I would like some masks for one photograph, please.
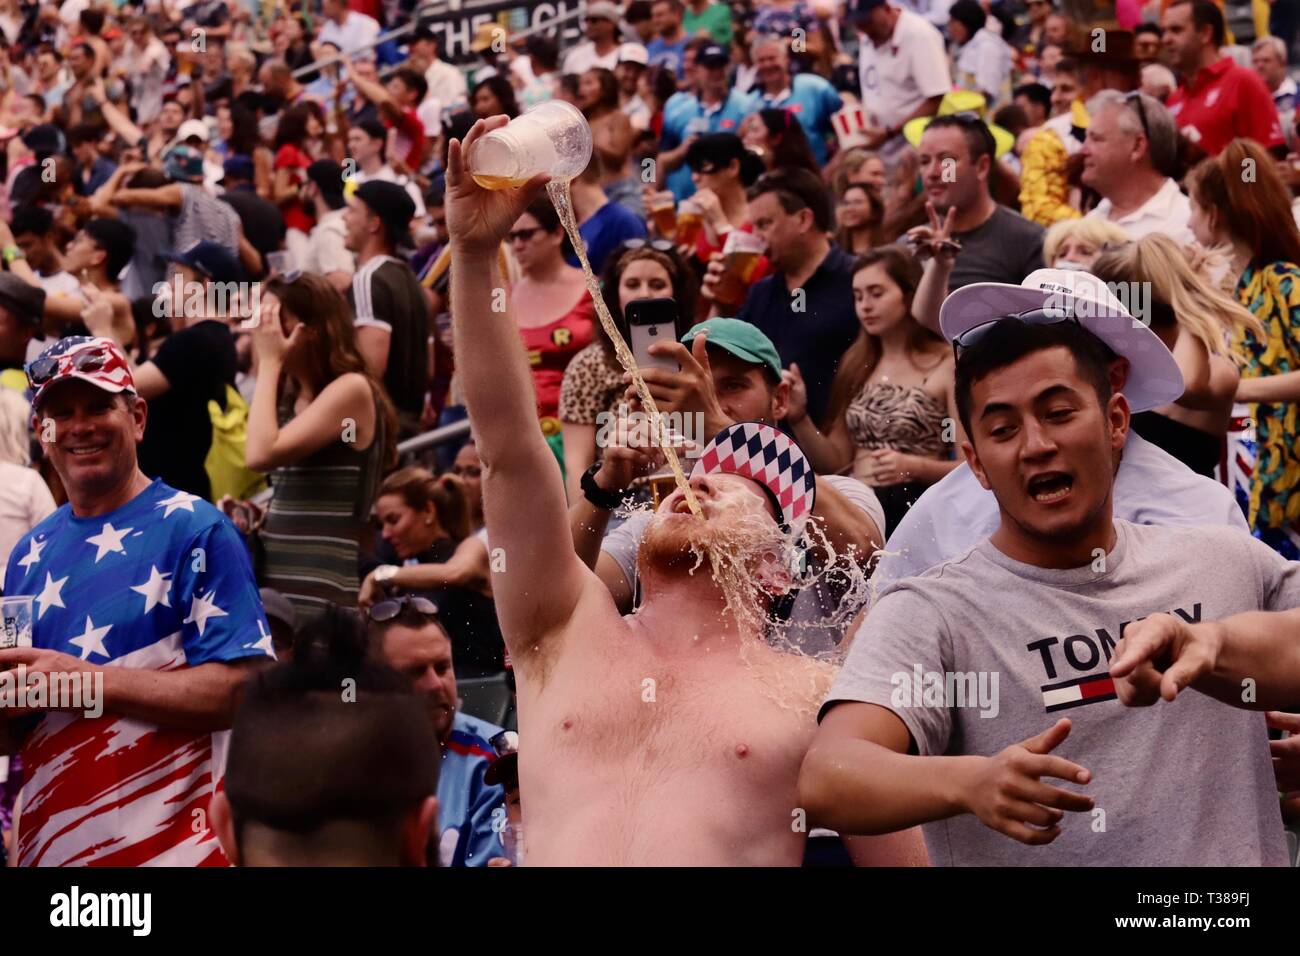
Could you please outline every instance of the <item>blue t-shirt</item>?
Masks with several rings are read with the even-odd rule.
[[[456,712],[452,730],[443,750],[437,793],[439,805],[440,861],[443,866],[486,866],[490,858],[506,856],[500,834],[506,822],[505,791],[500,785],[487,785],[484,780],[486,769],[496,758],[489,739],[501,732],[501,728],[464,713]]]
[[[662,66],[672,70],[680,81],[683,73],[685,47],[689,40],[690,36],[684,36],[678,43],[669,44],[658,36],[646,46],[648,57],[649,66]]]
[[[593,271],[599,275],[602,271],[608,257],[626,240],[636,238],[645,239],[648,235],[646,223],[620,203],[609,202],[580,226],[580,234],[587,248],[587,254]],[[566,256],[566,262],[573,267],[580,267],[576,254],[570,251]]]
[[[675,149],[692,136],[720,132],[738,133],[740,124],[746,116],[762,107],[757,94],[740,92],[732,88],[723,102],[711,108],[707,107],[693,94],[686,92],[675,93],[665,104],[660,146],[663,151]],[[668,175],[666,182],[677,201],[687,198],[695,191],[690,168],[684,164]]]
[[[803,73],[792,76],[787,95],[773,96],[762,95],[762,107],[788,109],[796,116],[804,130],[815,158],[820,166],[828,161],[827,137],[833,132],[831,117],[844,106],[840,95],[827,80],[814,74]]]

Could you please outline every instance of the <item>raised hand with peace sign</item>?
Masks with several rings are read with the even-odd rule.
[[[939,264],[951,267],[962,244],[951,236],[951,231],[956,209],[950,206],[941,221],[934,204],[927,201],[926,209],[930,224],[915,227],[906,233],[905,241],[920,260],[934,258]]]

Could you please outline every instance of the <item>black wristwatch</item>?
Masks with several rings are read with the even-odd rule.
[[[591,504],[603,510],[613,510],[619,506],[627,494],[626,489],[616,490],[606,490],[599,487],[595,481],[595,476],[601,466],[601,461],[595,461],[582,475],[580,485],[584,495]]]

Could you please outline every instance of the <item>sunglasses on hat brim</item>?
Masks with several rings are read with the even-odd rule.
[[[974,326],[952,339],[955,360],[959,358],[964,351],[974,346],[988,334],[999,323],[1010,321],[1017,321],[1027,325],[1051,325],[1069,321],[1079,322],[1072,310],[1039,308],[1016,314],[1009,314],[1000,316]]]
[[[72,356],[72,370],[78,372],[91,373],[103,370],[112,359],[112,354],[107,347],[98,346],[79,351]],[[56,377],[60,366],[60,360],[66,356],[43,356],[33,361],[28,370],[28,381],[35,390],[48,383]]]

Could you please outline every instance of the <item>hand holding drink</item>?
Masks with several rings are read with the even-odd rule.
[[[648,203],[655,227],[660,236],[669,241],[673,241],[677,231],[677,213],[674,196],[670,191],[656,193]]]
[[[733,229],[728,235],[723,250],[723,270],[712,290],[714,300],[720,304],[737,306],[743,303],[766,247],[762,239],[754,234]]]

